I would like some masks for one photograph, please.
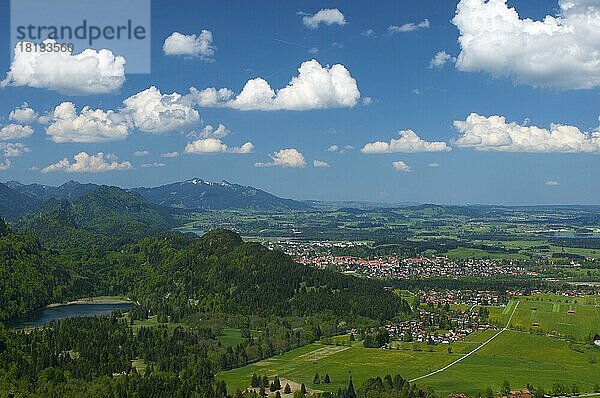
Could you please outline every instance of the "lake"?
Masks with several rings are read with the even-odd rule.
[[[42,326],[52,321],[76,317],[90,317],[100,315],[108,315],[117,310],[122,310],[127,311],[131,307],[132,303],[116,303],[112,304],[73,304],[42,308],[31,312],[21,317],[4,322],[8,328],[15,328],[19,329]]]

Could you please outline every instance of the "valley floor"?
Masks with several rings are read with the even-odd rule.
[[[581,346],[576,347],[578,351],[572,349],[568,342],[554,338],[507,330],[475,353],[449,368],[417,382],[421,386],[430,386],[442,396],[452,393],[463,393],[474,395],[489,387],[498,392],[504,380],[508,380],[513,389],[526,388],[527,383],[542,387],[548,392],[556,382],[568,386],[576,384],[582,393],[592,392],[600,377],[600,366],[597,362],[600,350]],[[355,385],[359,387],[366,378],[398,373],[406,378],[414,379],[442,368],[463,356],[494,335],[498,331],[489,330],[476,332],[463,341],[452,344],[452,353],[448,352],[446,345],[435,346],[433,352],[429,352],[426,345],[418,346],[423,351],[370,349],[362,347],[361,342],[348,346],[330,346],[317,343],[237,369],[219,374],[218,378],[226,381],[228,388],[232,391],[249,387],[252,374],[268,375],[271,379],[274,375],[321,390],[334,392],[347,386],[348,371],[352,371]],[[316,372],[322,377],[327,373],[333,383],[315,385],[311,382]]]

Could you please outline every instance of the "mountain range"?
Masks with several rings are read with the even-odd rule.
[[[304,211],[313,209],[309,204],[294,200],[281,198],[259,189],[249,186],[244,186],[227,182],[210,182],[197,178],[155,187],[141,187],[124,190],[140,196],[150,203],[166,208],[190,211],[223,210],[252,210],[272,212],[293,211]],[[37,184],[23,184],[17,181],[10,181],[4,184],[0,183],[0,216],[12,222],[24,214],[39,210],[47,203],[52,200],[65,200],[72,202],[89,193],[96,191],[103,186],[89,183],[84,184],[74,181],[70,181],[58,186],[52,186]]]

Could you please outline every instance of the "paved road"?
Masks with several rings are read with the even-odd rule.
[[[474,349],[451,363],[435,371],[425,375],[409,380],[409,382],[414,382],[426,378],[444,371],[463,360],[472,355],[486,345],[492,341],[502,333],[507,330],[519,305],[520,301],[517,302],[513,310],[505,327],[499,331],[490,338]]]

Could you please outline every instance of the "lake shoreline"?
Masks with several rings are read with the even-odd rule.
[[[122,297],[115,297],[105,296],[103,297],[89,298],[79,299],[61,303],[53,303],[7,321],[2,322],[8,329],[21,330],[26,330],[41,327],[53,320],[59,320],[78,317],[88,317],[102,315],[108,315],[116,310],[125,311],[129,311],[131,307],[136,302]]]
[[[113,297],[99,297],[97,298],[93,297],[90,298],[85,298],[59,303],[52,303],[42,308],[54,308],[62,306],[74,305],[97,304],[131,304],[135,301],[128,299]]]

